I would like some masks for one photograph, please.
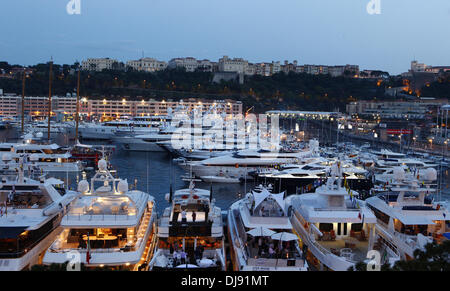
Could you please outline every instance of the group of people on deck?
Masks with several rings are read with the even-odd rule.
[[[189,261],[189,256],[183,248],[179,249],[178,248],[176,243],[174,244],[170,244],[170,254],[172,255],[173,261],[174,266],[177,266],[181,264],[188,264],[190,260]],[[197,246],[194,252],[195,260],[199,260],[203,257],[204,247],[202,246]]]
[[[287,258],[291,252],[291,254],[295,252],[295,244],[289,241],[285,242],[274,240],[264,237],[251,238],[250,242],[251,246],[258,251],[257,256],[261,258]]]

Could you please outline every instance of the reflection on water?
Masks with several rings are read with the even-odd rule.
[[[118,146],[111,157],[110,161],[114,169],[117,170],[117,177],[128,180],[129,185],[135,185],[138,190],[147,192],[154,196],[156,200],[158,213],[161,213],[168,204],[164,196],[169,192],[171,182],[172,183],[174,191],[188,186],[188,182],[182,181],[182,176],[188,174],[174,163],[172,163],[170,154],[165,152],[136,152],[124,151]],[[213,196],[216,200],[216,204],[224,210],[227,210],[232,203],[239,198],[242,198],[243,194],[250,190],[253,184],[249,182],[245,185],[237,184],[222,184],[214,183],[212,186],[213,192]],[[65,181],[71,189],[76,189],[77,182],[81,179],[83,173],[52,173],[52,176],[59,178]],[[442,196],[443,199],[450,200],[450,180],[449,171],[448,169],[443,172],[442,180],[444,190]],[[12,130],[2,130],[0,133],[0,141],[6,142],[13,141],[18,137],[17,133]],[[62,146],[74,144],[74,140],[67,135],[59,135],[52,140]],[[211,184],[202,182],[195,182],[197,188],[210,189]],[[88,179],[93,173],[91,172],[86,173]],[[84,141],[84,143],[92,144],[96,142]]]

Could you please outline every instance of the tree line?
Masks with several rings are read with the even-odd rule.
[[[311,110],[332,111],[336,110],[345,111],[345,107],[348,102],[358,100],[387,99],[384,93],[387,86],[396,86],[402,83],[395,77],[375,79],[354,78],[346,76],[334,77],[327,75],[314,75],[303,73],[287,73],[282,72],[269,76],[245,76],[245,84],[240,84],[235,80],[212,83],[214,73],[201,71],[187,72],[183,69],[167,69],[151,73],[126,70],[81,71],[81,95],[93,98],[140,98],[171,99],[176,100],[185,98],[198,97],[206,99],[232,99],[242,101],[246,108],[254,107],[255,112],[263,112],[267,110]],[[53,64],[53,71],[52,94],[61,96],[76,92],[77,80],[76,68],[80,65],[76,63],[72,65],[63,65]],[[28,77],[26,83],[26,96],[48,96],[49,63],[29,67],[34,71]],[[22,94],[22,74],[17,74],[12,78],[0,78],[0,87],[4,92]],[[0,69],[9,70],[15,67],[4,62],[0,62]]]

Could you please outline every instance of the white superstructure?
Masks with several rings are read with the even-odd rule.
[[[192,180],[188,189],[182,189],[165,195],[170,204],[164,211],[158,222],[158,246],[154,256],[149,265],[151,270],[170,270],[176,268],[196,268],[214,270],[226,270],[226,264],[225,247],[222,216],[221,209],[215,205],[215,199],[211,198],[212,193],[207,190],[195,188]]]
[[[309,265],[319,270],[326,270],[345,271],[360,261],[366,261],[368,252],[373,249],[373,241],[376,218],[370,210],[356,200],[357,193],[341,186],[342,169],[340,169],[338,164],[335,164],[326,184],[321,186],[313,193],[289,196],[286,200],[291,212],[290,218],[295,231],[299,234]]]
[[[82,170],[82,165],[80,161],[75,161],[73,160],[70,152],[56,144],[44,144],[22,143],[0,143],[0,157],[1,159],[0,166],[7,166],[11,168],[16,168],[20,167],[20,158],[25,155],[29,165],[34,167],[35,166],[47,172],[77,172]]]
[[[0,188],[0,271],[18,271],[27,269],[36,264],[40,263],[41,256],[56,237],[61,219],[68,209],[70,203],[76,196],[75,192],[69,191],[63,196],[54,188],[50,180],[47,181],[43,178],[39,181],[24,177],[24,171],[20,169],[18,175],[13,177],[7,176],[2,176]]]
[[[99,163],[99,170],[91,180],[90,185],[85,179],[79,183],[78,189],[82,194],[73,204],[71,210],[61,221],[62,231],[43,257],[43,264],[62,263],[67,261],[68,253],[74,251],[78,252],[82,263],[89,267],[107,267],[118,269],[136,270],[147,262],[151,256],[154,244],[153,227],[156,215],[154,198],[147,193],[136,190],[129,190],[127,180],[115,179],[107,169],[107,163],[102,159]]]
[[[293,233],[293,228],[289,219],[285,206],[284,193],[273,194],[266,188],[261,186],[247,194],[245,198],[238,201],[232,204],[228,213],[228,232],[233,263],[235,271],[306,271],[308,267],[304,258],[303,253],[299,246],[299,237]]]

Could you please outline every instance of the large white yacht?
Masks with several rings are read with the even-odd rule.
[[[377,218],[377,224],[375,230],[376,241],[375,248],[381,252],[383,262],[393,263],[397,259],[408,260],[414,258],[414,251],[417,249],[423,249],[425,245],[434,241],[441,242],[444,236],[450,232],[450,213],[444,203],[434,202],[433,196],[437,191],[427,186],[420,186],[417,180],[413,180],[405,181],[397,186],[392,187],[388,190],[373,197],[366,199],[365,203],[375,214]]]
[[[120,143],[124,150],[131,151],[157,152],[162,152],[166,150],[162,147],[160,145],[161,142],[166,142],[171,140],[171,135],[167,134],[163,134],[160,132],[153,132],[155,133],[145,134],[129,135],[121,136],[117,136],[113,138],[114,142]]]
[[[43,259],[43,264],[61,263],[68,261],[68,253],[74,251],[79,252],[81,261],[88,268],[107,267],[112,269],[129,270],[137,270],[143,268],[152,254],[154,243],[154,222],[156,218],[155,203],[154,198],[147,193],[136,190],[129,190],[128,181],[114,178],[107,168],[106,160],[100,160],[98,164],[99,169],[91,180],[90,184],[85,180],[79,181],[78,190],[82,195],[72,204],[70,212],[66,214],[61,222],[62,231],[47,251]]]
[[[260,185],[257,189],[248,194],[242,199],[232,204],[228,212],[228,234],[230,243],[231,255],[234,267],[234,271],[306,271],[308,267],[299,244],[299,237],[293,233],[293,229],[286,211],[284,197],[284,193],[274,194],[269,191],[269,189]]]
[[[252,173],[265,169],[272,168],[278,165],[293,163],[298,163],[301,159],[310,155],[310,151],[294,152],[276,152],[261,150],[257,151],[251,150],[243,150],[230,154],[198,161],[185,161],[179,164],[184,169],[189,172],[193,172],[197,177],[208,176],[217,176],[226,175],[226,176],[238,179],[253,179]]]
[[[308,188],[313,188],[326,178],[333,164],[337,163],[337,161],[333,159],[329,159],[318,157],[313,158],[304,159],[299,163],[282,165],[277,169],[273,169],[270,171],[261,171],[260,173],[256,173],[258,181],[273,184],[275,189],[279,191],[287,191],[290,193],[303,193],[308,192]],[[344,175],[350,188],[357,191],[360,190],[370,190],[373,186],[372,179],[369,178],[368,171],[360,167],[355,166],[350,162],[340,162],[342,169]]]
[[[373,249],[376,218],[370,210],[359,203],[356,198],[357,193],[347,189],[341,185],[342,170],[339,165],[335,164],[325,184],[316,189],[315,193],[289,196],[286,200],[289,208],[291,222],[296,232],[300,237],[302,246],[309,264],[317,270],[324,270],[345,271],[360,261],[366,261],[368,252]]]
[[[80,161],[73,160],[70,152],[66,149],[61,148],[58,144],[45,144],[23,143],[0,143],[0,157],[2,160],[0,167],[7,163],[9,167],[19,167],[20,165],[19,161],[22,155],[27,155],[31,165],[36,166],[47,172],[77,172],[82,170],[82,165]]]
[[[175,191],[175,193],[170,192],[166,197],[170,204],[164,211],[158,222],[158,243],[157,250],[152,260],[149,265],[150,270],[174,270],[186,268],[191,268],[213,270],[226,270],[226,261],[224,235],[222,216],[221,209],[215,205],[215,199],[212,198],[212,193],[207,190],[195,188],[192,179],[189,188]],[[186,254],[186,258],[178,259],[174,252]]]
[[[42,178],[38,181],[25,177],[24,172],[26,165],[19,168],[18,175],[13,176],[3,175],[0,188],[0,271],[16,271],[28,269],[32,266],[40,263],[43,254],[53,241],[58,233],[58,229],[61,219],[68,209],[70,204],[76,196],[77,192],[67,191],[63,197],[55,188],[50,181]]]
[[[418,181],[422,182],[427,185],[434,186],[436,185],[437,175],[436,169],[432,168],[427,168],[417,169],[414,171],[410,170],[406,165],[401,167],[391,167],[385,168],[377,173],[374,174],[374,179],[376,183],[384,185],[388,185],[405,180],[409,181],[417,179]]]
[[[79,136],[84,139],[107,140],[111,140],[118,136],[151,134],[159,132],[159,127],[169,122],[170,118],[169,116],[137,116],[130,119],[123,119],[98,123],[82,123],[79,127]]]

